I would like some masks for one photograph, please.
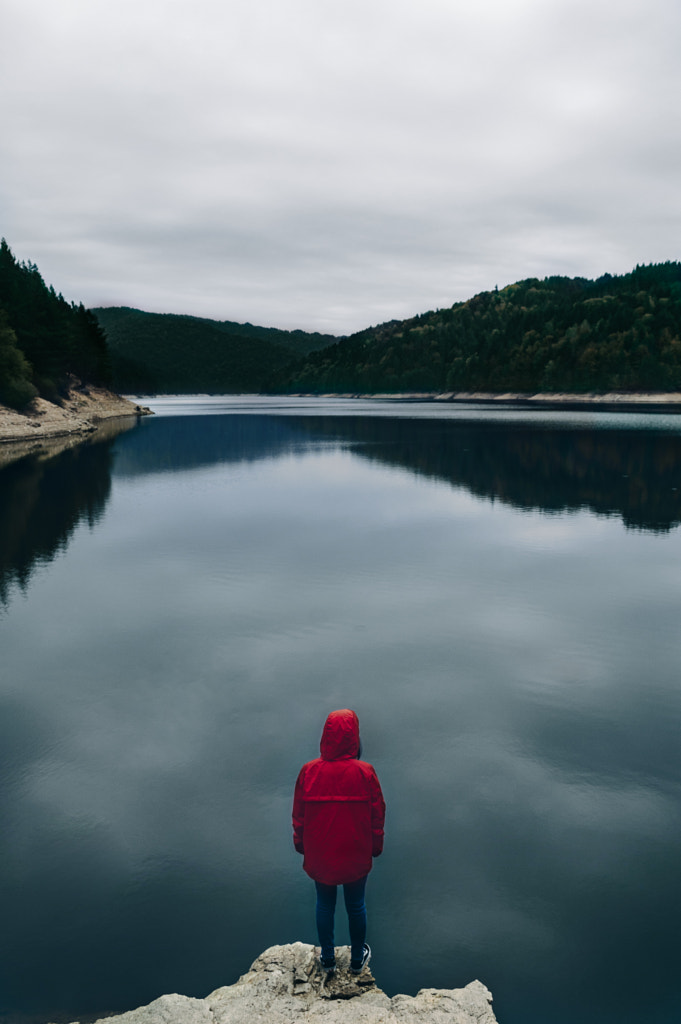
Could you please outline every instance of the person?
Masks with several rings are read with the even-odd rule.
[[[320,746],[321,756],[304,764],[296,780],[293,807],[293,837],[295,849],[304,856],[303,867],[316,885],[316,922],[320,946],[320,964],[328,972],[335,970],[334,920],[338,884],[343,886],[351,943],[351,971],[358,975],[368,962],[372,953],[366,941],[367,918],[365,899],[365,886],[372,862],[383,851],[385,805],[379,781],[373,766],[359,759],[361,752],[358,716],[352,709],[343,709],[330,712],[324,725]]]

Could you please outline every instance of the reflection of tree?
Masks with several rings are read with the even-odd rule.
[[[109,496],[111,485],[111,440],[79,444],[47,457],[44,450],[28,454],[0,469],[0,602],[6,604],[12,584],[26,585],[36,564],[50,561],[58,551],[63,550],[76,526],[84,520],[93,525],[101,516]]]
[[[322,417],[309,419],[307,429],[361,445],[357,453],[382,462],[399,465],[423,475],[438,477],[490,500],[500,500],[516,507],[550,512],[589,509],[598,514],[620,516],[627,527],[665,532],[681,523],[681,436],[660,431],[565,429],[505,423],[357,417]]]
[[[495,422],[355,416],[313,416],[219,415],[152,419],[122,438],[117,445],[116,471],[125,474],[181,470],[223,462],[241,462],[275,457],[325,440],[356,446],[357,455],[446,481],[487,499],[502,501],[515,507],[550,512],[589,509],[597,514],[620,516],[627,527],[663,532],[681,524],[681,436],[661,431],[566,429]],[[79,522],[95,523],[105,508],[111,488],[112,450],[111,437],[70,447],[50,458],[34,453],[0,469],[0,602],[6,602],[11,584],[26,585],[36,564],[51,560],[66,544]]]
[[[147,472],[178,471],[220,462],[241,462],[274,457],[324,441],[355,445],[358,456],[401,466],[419,474],[436,477],[490,500],[500,500],[515,507],[550,512],[589,509],[598,514],[620,516],[627,527],[665,532],[681,523],[681,435],[660,431],[586,429],[476,420],[417,419],[367,416],[239,414],[171,417],[143,421],[141,429],[128,434],[119,445],[115,472],[127,475]]]
[[[127,435],[117,447],[116,476],[131,476],[154,472],[176,472],[205,467],[218,463],[257,461],[264,458],[281,456],[285,453],[314,442],[301,426],[298,417],[239,414],[219,415],[205,415],[149,418],[143,421],[139,429]]]

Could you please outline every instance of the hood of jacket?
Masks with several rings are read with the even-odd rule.
[[[325,760],[334,760],[342,758],[357,758],[359,751],[359,722],[356,713],[349,709],[342,709],[331,712],[328,716],[325,723],[320,744],[321,757]]]

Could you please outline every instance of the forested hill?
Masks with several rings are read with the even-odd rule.
[[[337,337],[299,331],[288,331],[226,321],[218,321],[185,315],[151,313],[128,307],[100,307],[93,310],[105,332],[110,349],[115,386],[118,391],[138,393],[215,393],[260,392],[271,386],[274,378],[301,357],[337,341]]]
[[[499,290],[480,293],[468,301],[402,321],[394,321],[359,332],[309,357],[279,383],[283,390],[302,392],[394,392],[415,391],[558,392],[657,391],[681,390],[681,263],[671,262],[642,266],[620,277],[606,274],[596,280],[561,277],[524,280]]]
[[[37,395],[53,400],[66,390],[74,377],[85,383],[107,386],[110,382],[110,369],[105,339],[95,317],[80,304],[69,303],[51,287],[46,286],[36,265],[17,261],[3,238],[0,244],[0,403],[20,409]]]
[[[404,321],[393,321],[344,338],[179,315],[148,313],[125,306],[92,310],[67,302],[44,282],[35,264],[17,262],[4,239],[0,245],[0,402],[20,408],[37,394],[54,399],[64,392],[74,376],[87,383],[112,384],[117,390],[140,393],[329,392],[584,392],[681,390],[681,262],[639,266],[629,274],[588,279],[559,277],[525,280]]]

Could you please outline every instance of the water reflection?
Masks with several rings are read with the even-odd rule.
[[[306,422],[287,417],[236,414],[232,415],[202,415],[177,417],[161,417],[142,421],[139,429],[117,446],[116,473],[121,476],[133,476],[151,473],[172,473],[224,463],[251,462],[267,458],[275,458],[288,452],[324,442],[324,437],[318,438],[315,431],[306,429]]]
[[[608,431],[584,428],[574,430],[509,422],[505,424],[435,420],[365,419],[360,417],[347,420],[315,419],[309,430],[361,444],[369,457],[467,488],[471,493],[518,508],[554,512],[588,509],[598,514],[618,515],[627,527],[665,532],[681,523],[681,435],[674,433],[628,430]]]
[[[249,461],[271,457],[327,442],[351,446],[359,456],[408,469],[416,474],[438,478],[488,500],[498,500],[516,508],[552,513],[588,509],[600,515],[618,516],[628,528],[665,532],[681,524],[681,434],[661,429],[601,429],[585,426],[529,424],[522,419],[501,421],[374,416],[263,415],[234,413],[227,416],[188,416],[149,421],[121,448],[116,471],[127,476],[152,471],[175,471],[222,462]]]
[[[13,1021],[30,1011],[52,1021],[129,1008],[171,990],[199,996],[237,977],[265,945],[314,937],[312,894],[290,840],[291,787],[301,761],[316,754],[319,731],[330,706],[357,706],[367,757],[378,766],[388,803],[387,848],[369,882],[370,924],[378,982],[390,992],[463,984],[477,975],[494,990],[500,1024],[670,1024],[680,1001],[677,960],[681,896],[677,882],[681,827],[678,676],[681,536],[676,507],[656,505],[656,488],[671,480],[679,456],[672,432],[652,430],[584,441],[590,430],[520,425],[402,423],[385,417],[342,418],[316,414],[148,419],[108,449],[90,529],[85,500],[57,532],[69,550],[34,576],[0,622],[3,675],[0,691],[0,894],[6,926],[0,941],[0,1009]],[[642,483],[634,506],[598,488],[627,465]],[[581,464],[587,451],[600,460],[598,473]],[[533,430],[544,431],[548,454],[533,444]],[[67,462],[61,486],[77,486]],[[552,498],[548,484],[555,475],[562,492]],[[38,505],[60,488],[36,492]]]
[[[0,603],[7,603],[13,584],[25,589],[36,565],[48,563],[58,552],[64,550],[76,526],[83,520],[93,527],[105,508],[111,488],[112,444],[114,438],[137,422],[136,417],[107,423],[86,441],[63,438],[44,441],[38,444],[11,444],[0,449]]]

